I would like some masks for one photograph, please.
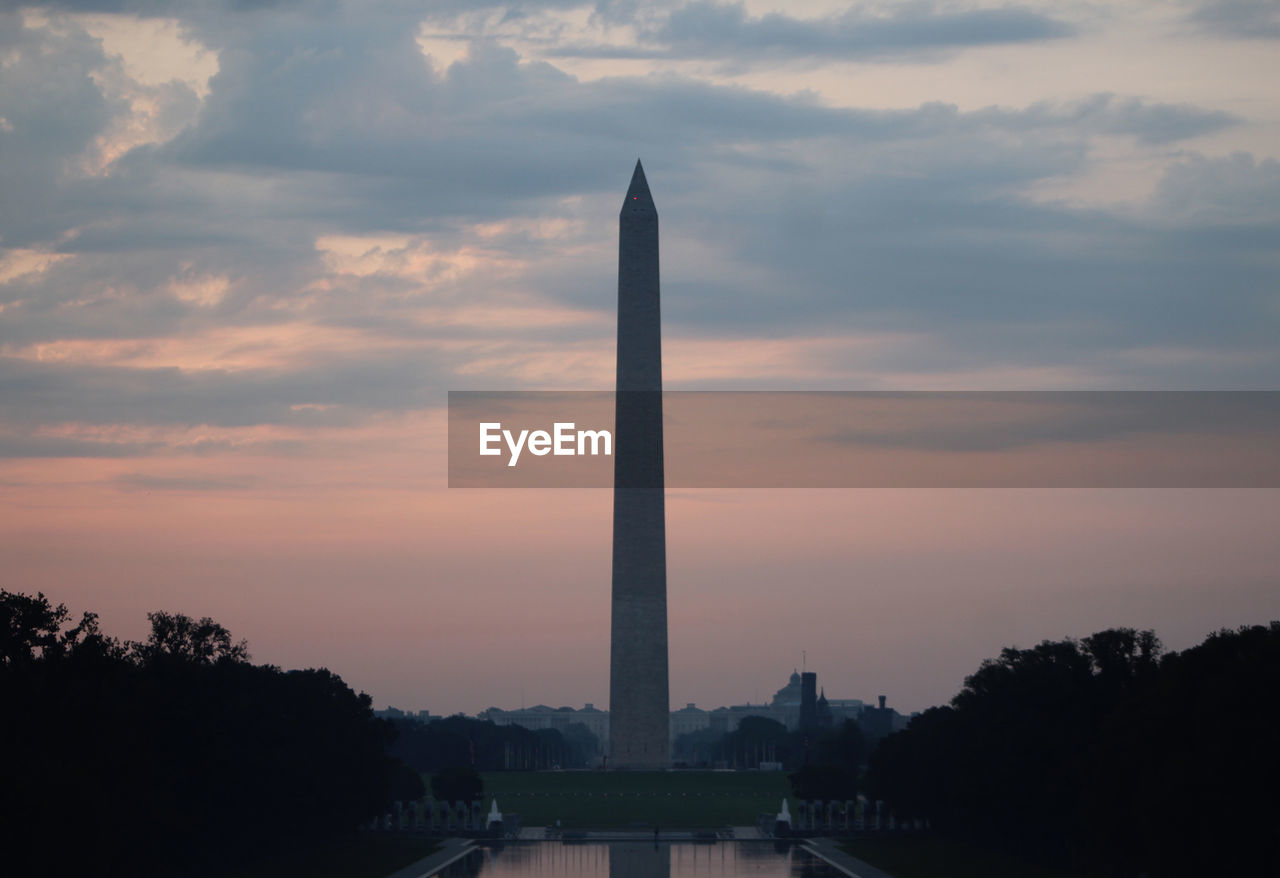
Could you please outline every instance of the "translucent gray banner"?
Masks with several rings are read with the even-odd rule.
[[[666,488],[964,487],[1041,488],[1151,487],[1280,488],[1280,391],[772,392],[671,391],[660,394]],[[616,444],[628,438],[615,432],[615,394],[608,392],[485,392],[449,392],[449,486],[459,488],[612,487]],[[652,394],[639,409],[656,411],[659,394]]]

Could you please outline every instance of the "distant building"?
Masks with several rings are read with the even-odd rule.
[[[816,672],[793,672],[787,683],[775,693],[768,704],[757,705],[747,704],[722,707],[706,712],[709,726],[723,733],[734,732],[745,717],[761,717],[777,721],[791,731],[814,726],[838,726],[846,720],[854,720],[863,726],[869,737],[879,738],[905,727],[911,718],[885,706],[883,696],[877,709],[869,707],[860,699],[827,699],[824,689],[817,698]],[[680,711],[673,712],[672,716],[689,711],[693,704]],[[673,718],[672,735],[677,735]]]
[[[858,718],[858,722],[867,738],[872,741],[877,741],[896,731],[904,729],[911,718],[898,713],[895,709],[886,706],[886,696],[882,695],[878,697],[878,707],[864,707]]]
[[[742,720],[748,717],[761,717],[774,720],[786,725],[783,712],[771,706],[746,704],[717,708],[709,712],[710,721],[709,726],[725,733],[736,731]],[[798,708],[794,713],[798,720]]]
[[[575,712],[576,721],[585,725],[599,740],[604,752],[608,752],[607,747],[609,739],[609,713],[594,707],[593,703],[585,703],[583,708]]]
[[[804,729],[814,728],[818,725],[817,714],[817,695],[816,672],[805,671],[801,675],[801,698],[799,720],[799,728]]]
[[[788,683],[775,693],[768,706],[771,710],[770,717],[780,722],[789,729],[797,729],[800,724],[800,714],[802,698],[802,678],[799,672],[793,670]]]
[[[374,715],[380,718],[391,719],[412,719],[427,723],[444,717],[431,714],[428,710],[410,711],[405,711],[389,705],[386,709],[374,711]]]
[[[678,736],[708,728],[711,724],[709,712],[696,707],[695,703],[687,703],[686,707],[670,712],[670,737],[674,741]]]
[[[833,725],[839,725],[847,719],[858,720],[865,706],[863,701],[859,699],[827,699],[827,706],[832,718]]]
[[[792,731],[802,728],[838,726],[846,720],[856,720],[869,740],[876,741],[906,726],[911,719],[886,706],[886,696],[880,696],[877,707],[868,706],[861,699],[827,699],[824,690],[818,691],[816,672],[793,672],[787,683],[775,693],[768,704],[741,704],[705,710],[692,703],[669,713],[669,733],[672,741],[683,735],[705,729],[712,729],[722,734],[736,731],[742,720],[748,717],[760,717],[776,721]],[[574,723],[582,723],[597,737],[604,752],[608,752],[609,714],[588,702],[581,710],[565,707],[554,708],[541,704],[517,710],[502,710],[493,706],[478,714],[479,719],[491,721],[498,725],[517,725],[531,730],[546,729],[562,730]],[[390,708],[378,714],[406,716],[403,711]]]
[[[817,699],[815,707],[815,724],[819,727],[827,728],[834,726],[834,719],[827,700],[825,696],[825,691],[821,691]]]

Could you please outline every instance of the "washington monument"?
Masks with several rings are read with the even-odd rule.
[[[610,701],[610,766],[617,768],[665,768],[669,763],[669,712],[661,355],[658,217],[641,164],[638,160],[620,213],[614,483]]]

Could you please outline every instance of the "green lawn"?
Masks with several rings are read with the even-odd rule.
[[[438,843],[421,838],[386,836],[370,836],[328,841],[305,850],[276,855],[249,866],[226,872],[223,878],[281,878],[285,876],[306,876],[310,878],[381,878],[434,852],[439,847]]]
[[[519,813],[524,826],[554,826],[557,818],[565,828],[624,828],[639,822],[670,828],[712,828],[731,825],[753,825],[761,812],[776,813],[784,796],[790,795],[789,783],[784,772],[724,772],[698,771],[650,772],[497,772],[484,774],[486,809],[490,799],[496,795],[501,811]]]
[[[887,872],[895,878],[1092,878],[1089,874],[1062,868],[1046,867],[969,843],[935,836],[883,837],[854,839],[840,846],[850,854]]]

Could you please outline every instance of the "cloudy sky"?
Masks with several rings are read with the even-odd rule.
[[[609,492],[447,489],[444,405],[448,389],[602,389],[613,379],[617,212],[637,155],[643,159],[662,220],[665,376],[672,389],[1280,389],[1280,5],[1273,2],[717,2],[310,2],[90,0],[0,7],[0,585],[100,612],[109,632],[140,637],[153,608],[212,616],[249,641],[256,659],[286,666],[329,666],[380,704],[447,712],[534,703],[607,704]],[[1123,625],[1154,627],[1170,647],[1186,647],[1214,628],[1280,618],[1276,490],[674,490],[668,500],[672,700],[710,706],[767,698],[806,653],[827,693],[919,709],[948,699],[978,662],[1001,648]]]

